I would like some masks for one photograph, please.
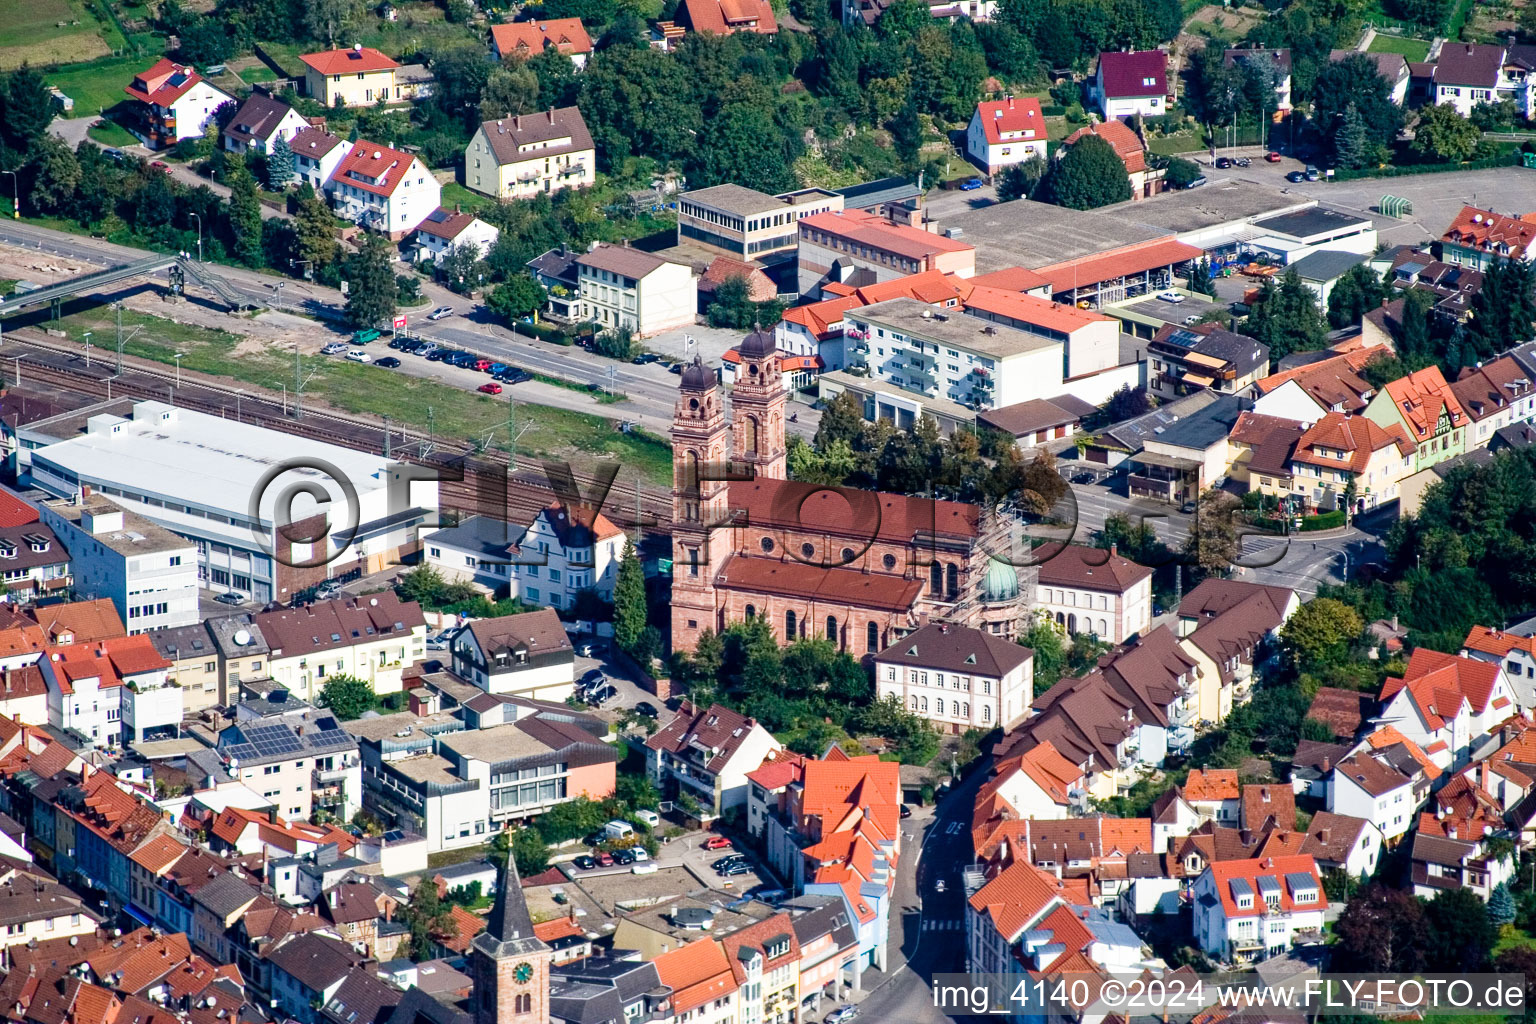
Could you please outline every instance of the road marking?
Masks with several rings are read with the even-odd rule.
[[[958,930],[962,927],[962,922],[954,919],[942,920],[924,919],[922,931],[949,931]]]
[[[957,821],[952,821],[946,828],[945,832],[950,835],[957,834],[964,830],[964,823]]]

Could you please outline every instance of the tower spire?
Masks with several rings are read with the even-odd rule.
[[[535,937],[530,915],[523,892],[513,853],[509,850],[506,864],[501,876],[492,910],[488,918],[485,934],[504,944]]]

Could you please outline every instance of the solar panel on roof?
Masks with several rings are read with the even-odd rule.
[[[392,829],[383,834],[383,840],[391,842],[403,840],[406,834],[403,830],[397,829]]]

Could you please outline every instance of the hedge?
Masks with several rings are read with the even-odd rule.
[[[1346,525],[1346,512],[1342,508],[1332,511],[1302,518],[1301,531],[1308,532],[1339,528]]]
[[[1334,180],[1345,181],[1369,178],[1385,178],[1433,173],[1486,169],[1522,165],[1517,152],[1465,163],[1415,164],[1404,166],[1391,165],[1386,167],[1352,170],[1339,170],[1334,173]]]
[[[1042,115],[1046,117],[1058,117],[1065,116],[1067,108],[1061,105],[1045,105],[1041,107]]]
[[[573,344],[571,337],[561,330],[540,324],[531,324],[519,320],[513,322],[512,326],[515,332],[525,334],[531,337],[564,346],[569,346]]]

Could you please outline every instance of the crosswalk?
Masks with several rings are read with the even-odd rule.
[[[963,921],[956,919],[940,920],[928,919],[924,919],[922,927],[922,931],[953,931],[963,929]]]

